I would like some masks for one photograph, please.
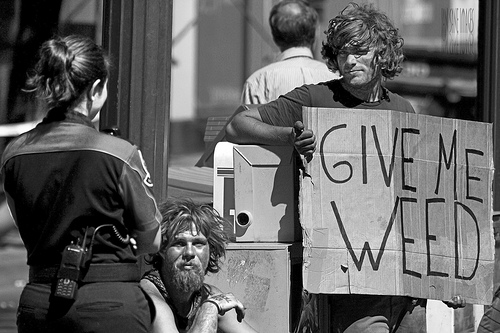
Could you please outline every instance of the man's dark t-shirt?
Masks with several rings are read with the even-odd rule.
[[[301,86],[273,101],[257,108],[264,123],[276,126],[291,127],[298,120],[302,121],[302,106],[311,107],[336,108],[373,109],[386,110],[391,110],[411,113],[415,113],[414,109],[408,101],[400,96],[391,92],[384,88],[382,100],[375,102],[365,102],[353,96],[342,87],[339,80],[335,80],[317,84]]]

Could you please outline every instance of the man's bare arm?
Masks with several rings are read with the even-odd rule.
[[[214,304],[208,303],[203,303],[197,312],[193,323],[188,332],[191,333],[216,333],[218,326],[218,308]]]
[[[215,300],[220,309],[218,321],[218,332],[227,333],[258,333],[244,320],[245,312],[245,306],[231,293],[222,293],[222,291],[213,285],[210,285],[212,295],[209,299]]]
[[[316,146],[316,139],[312,130],[304,129],[302,122],[297,122],[294,127],[283,127],[275,126],[264,123],[257,109],[249,109],[236,115],[226,127],[226,138],[231,142],[241,144],[287,145],[294,146],[298,152],[304,155],[312,154]]]
[[[242,304],[230,293],[228,294],[213,295],[216,297],[220,296],[225,299],[217,304],[210,302],[204,302],[201,306],[196,314],[192,325],[188,331],[188,333],[214,333],[218,332],[227,333],[258,333],[249,324],[244,321],[244,309]]]
[[[263,122],[257,109],[250,109],[239,113],[232,120],[226,127],[226,133],[228,141],[236,143],[249,144],[285,145],[291,145],[293,142],[293,127],[279,127],[270,125]]]

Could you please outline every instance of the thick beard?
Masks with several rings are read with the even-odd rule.
[[[178,269],[175,265],[172,265],[168,275],[171,279],[170,283],[171,283],[175,286],[177,290],[187,293],[190,292],[194,292],[200,290],[203,285],[204,279],[204,273],[200,267],[196,266],[189,270],[182,270]]]

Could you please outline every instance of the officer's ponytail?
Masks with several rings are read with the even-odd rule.
[[[85,37],[73,35],[65,37],[57,37],[45,42],[40,49],[39,54],[40,57],[33,74],[28,80],[27,85],[32,91],[36,91],[38,97],[46,101],[48,109],[56,109],[66,110],[99,78],[103,85],[109,74],[109,62],[101,47],[97,45],[91,40]]]

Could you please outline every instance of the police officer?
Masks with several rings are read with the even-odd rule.
[[[136,254],[155,252],[159,249],[160,240],[159,225],[161,217],[153,196],[151,179],[139,150],[125,140],[97,131],[91,122],[106,101],[109,62],[102,49],[91,40],[80,36],[70,36],[63,38],[57,37],[44,43],[40,50],[40,59],[28,83],[47,106],[48,114],[34,129],[12,140],[2,155],[1,168],[8,204],[27,251],[27,263],[29,267],[29,280],[20,297],[17,320],[18,332],[148,332],[152,318],[148,298],[139,286],[140,274]]]

